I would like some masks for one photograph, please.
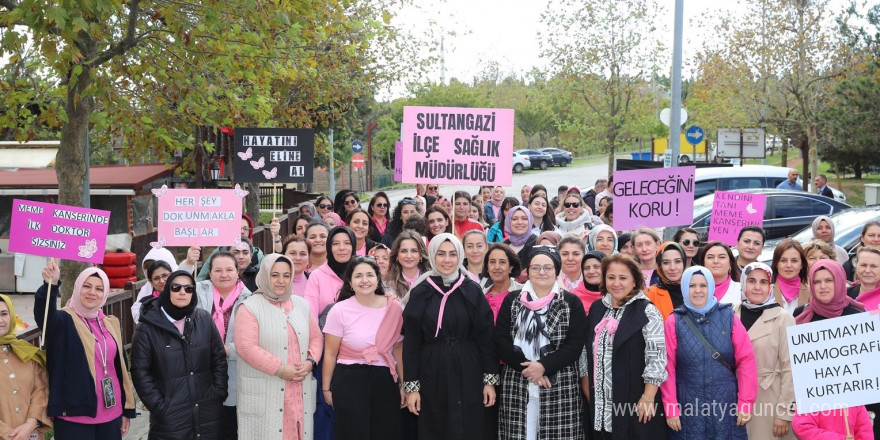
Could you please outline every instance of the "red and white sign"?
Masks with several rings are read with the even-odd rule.
[[[365,161],[364,157],[361,153],[357,153],[352,155],[352,160],[351,158],[352,166],[357,169],[364,167]]]

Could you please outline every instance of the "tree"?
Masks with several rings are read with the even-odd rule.
[[[160,0],[85,0],[73,2],[48,2],[37,0],[0,0],[0,55],[21,53],[29,43],[38,49],[47,79],[58,86],[53,93],[61,97],[57,117],[61,143],[56,161],[66,166],[56,168],[59,184],[59,203],[77,206],[89,205],[82,193],[86,172],[85,153],[91,131],[100,139],[124,138],[123,155],[130,159],[148,156],[160,161],[172,161],[174,150],[191,151],[193,125],[226,126],[327,126],[348,114],[359,95],[387,75],[379,61],[398,48],[393,30],[385,25],[391,20],[390,6],[378,0],[360,3],[242,0],[187,2]],[[66,298],[81,265],[63,261],[62,270]],[[35,126],[16,126],[14,136],[21,141],[34,135]],[[26,103],[33,96],[15,98]],[[10,128],[9,117],[0,121]],[[14,107],[6,95],[6,107]]]
[[[553,68],[568,83],[568,91],[589,114],[590,123],[583,128],[591,128],[604,142],[609,161],[609,175],[613,170],[614,156],[621,141],[634,133],[632,125],[639,105],[648,105],[648,95],[642,91],[644,68],[656,65],[656,59],[662,48],[649,38],[655,27],[657,12],[653,2],[638,0],[623,2],[612,0],[552,0],[541,17],[548,30],[541,38],[544,43],[543,54]]]

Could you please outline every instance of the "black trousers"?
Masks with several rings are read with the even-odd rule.
[[[401,440],[400,402],[400,393],[398,385],[394,382],[388,367],[358,364],[354,365],[337,364],[334,370],[331,388],[335,416],[334,425],[334,440]]]
[[[111,421],[98,424],[84,424],[71,422],[58,418],[54,418],[54,438],[58,440],[117,440],[121,439],[121,430],[122,418],[121,416]]]
[[[220,440],[238,440],[237,425],[237,407],[233,406],[226,406],[222,406],[221,433]]]

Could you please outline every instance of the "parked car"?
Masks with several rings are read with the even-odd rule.
[[[515,151],[513,153],[513,173],[520,173],[527,168],[531,168],[531,164],[530,157]]]
[[[814,218],[819,215],[832,215],[852,208],[848,205],[830,198],[805,192],[770,189],[749,189],[747,190],[733,190],[739,192],[757,194],[764,194],[766,198],[763,227],[765,231],[765,240],[787,237],[811,225]],[[714,198],[714,194],[709,194],[694,201],[694,220],[691,227],[697,230],[702,240],[707,241]]]
[[[744,165],[742,166],[696,168],[695,173],[695,198],[699,198],[718,190],[729,191],[739,189],[762,188],[774,188],[787,179],[790,168],[765,165]],[[847,198],[842,192],[829,186],[834,194],[834,199],[845,204]]]
[[[873,206],[857,207],[830,215],[831,220],[834,224],[835,236],[835,243],[850,252],[859,242],[862,230],[865,224],[870,221],[880,221],[880,205],[871,205]],[[777,239],[769,240],[765,244],[762,252],[757,261],[768,262],[772,261],[773,253],[776,247],[785,237]],[[802,245],[813,239],[813,232],[810,224],[803,229],[790,236]]]
[[[553,159],[551,155],[541,152],[537,150],[517,150],[517,152],[521,154],[529,157],[531,164],[531,168],[538,168],[543,170],[548,168],[553,162]]]
[[[542,152],[551,155],[553,161],[553,165],[565,167],[573,162],[573,157],[571,153],[565,150],[560,149],[556,148],[546,148],[539,150]]]

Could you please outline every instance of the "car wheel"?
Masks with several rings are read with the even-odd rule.
[[[548,164],[547,161],[542,160],[539,165],[541,170],[545,170],[548,168]]]
[[[567,167],[568,163],[568,161],[564,160],[563,159],[560,163],[560,166],[565,167]]]
[[[690,158],[688,156],[684,155],[680,158],[679,162],[683,164],[687,164],[691,162]]]
[[[516,173],[521,173],[523,170],[523,165],[519,163],[515,164],[514,163],[513,171]]]

